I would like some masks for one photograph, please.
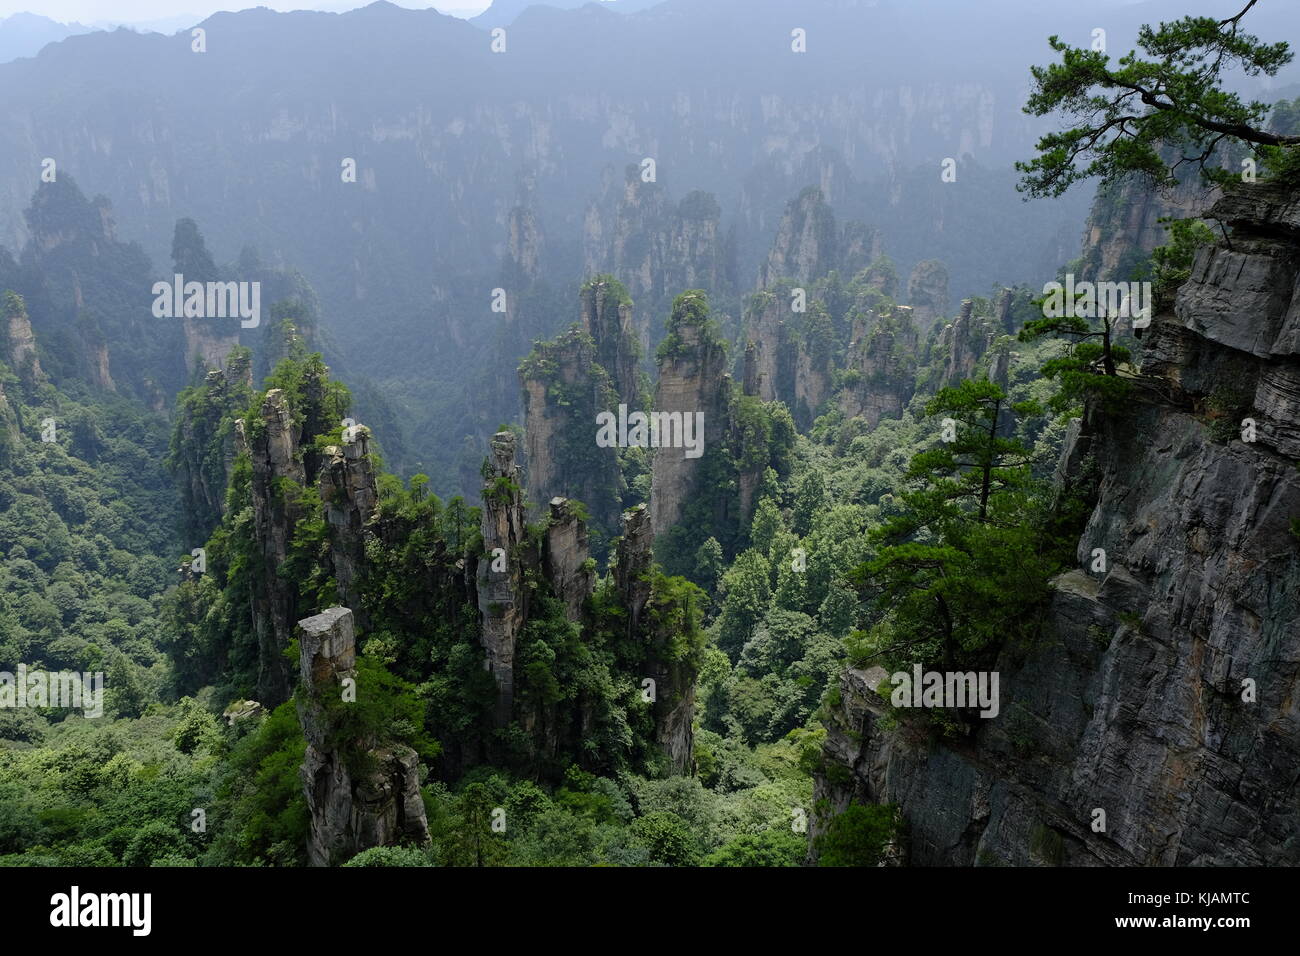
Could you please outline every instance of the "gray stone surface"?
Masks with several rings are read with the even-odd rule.
[[[351,610],[336,606],[297,623],[303,696],[297,707],[307,746],[301,773],[310,819],[307,851],[312,866],[338,865],[365,849],[405,842],[424,844],[429,840],[427,820],[419,788],[418,755],[408,746],[377,740],[346,741],[355,754],[365,753],[365,761],[352,760],[339,747],[322,695],[342,695],[342,680],[355,677],[355,629]],[[356,687],[358,697],[367,689]]]
[[[1290,334],[1300,221],[1297,202],[1263,186],[1222,198],[1213,211],[1234,226],[1231,242],[1203,250],[1177,299],[1176,315],[1157,318],[1143,371],[1153,379],[1120,414],[1090,417],[1087,435],[1074,428],[1062,459],[1076,471],[1086,449],[1100,468],[1094,508],[1078,544],[1079,568],[1090,568],[1093,548],[1105,549],[1107,572],[1072,571],[1057,578],[1038,646],[1027,653],[1004,649],[1000,661],[1002,713],[967,737],[935,745],[881,724],[887,707],[857,670],[841,677],[842,703],[831,718],[825,757],[851,771],[818,778],[816,792],[838,810],[855,800],[899,803],[910,828],[909,859],[914,864],[1240,865],[1300,863],[1300,697],[1300,543],[1288,527],[1300,513],[1300,475],[1295,466],[1295,388],[1300,376]],[[1214,438],[1206,396],[1228,385],[1254,395],[1259,441]],[[1092,829],[1096,809],[1106,811],[1105,832]],[[1247,679],[1258,688],[1254,703],[1242,700]]]

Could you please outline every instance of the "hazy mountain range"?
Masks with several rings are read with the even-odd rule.
[[[520,2],[495,6],[474,22],[382,2],[343,14],[252,9],[206,19],[206,53],[192,53],[190,34],[89,33],[47,46],[37,57],[0,65],[0,244],[16,250],[27,239],[23,217],[45,157],[73,175],[86,193],[108,197],[121,235],[141,242],[162,274],[177,218],[193,217],[223,262],[252,244],[267,261],[299,268],[321,296],[324,327],[363,369],[407,403],[421,444],[445,451],[514,409],[509,395],[490,400],[477,393],[466,370],[519,361],[510,351],[566,325],[574,316],[562,306],[537,308],[500,343],[502,317],[488,309],[512,249],[512,214],[525,209],[530,227],[522,253],[541,264],[558,303],[570,302],[595,248],[610,241],[594,224],[662,213],[626,205],[625,169],[655,159],[657,203],[677,203],[694,191],[710,192],[720,206],[718,235],[729,263],[721,287],[708,290],[733,314],[754,284],[787,202],[816,184],[840,221],[860,220],[873,229],[904,277],[923,258],[946,262],[953,296],[987,292],[994,283],[1041,282],[1077,252],[1087,194],[1051,205],[1018,201],[1011,162],[1027,156],[1044,125],[1021,112],[1032,63],[1047,62],[1049,33],[1088,43],[1099,17],[1010,0],[991,8],[951,2],[700,0],[527,7]],[[1139,22],[1181,13],[1185,4],[1162,2],[1111,10],[1104,19],[1112,49],[1128,43]],[[1284,37],[1296,13],[1276,4],[1259,8],[1252,30]],[[495,53],[484,27],[510,20],[504,53]],[[349,157],[357,162],[357,183],[342,183],[339,166]],[[955,183],[940,180],[944,159],[957,162]],[[791,51],[795,29],[806,31],[807,53]],[[645,316],[654,336],[664,317]]]

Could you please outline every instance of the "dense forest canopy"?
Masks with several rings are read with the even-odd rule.
[[[1099,690],[1151,751],[1174,725],[1122,696],[1143,673],[1153,700],[1186,700],[1141,669],[1188,634],[1201,643],[1150,671],[1170,675],[1194,656],[1226,748],[1286,731],[1276,670],[1300,554],[1300,440],[1293,435],[1299,98],[1247,99],[1236,76],[1275,78],[1293,59],[1288,44],[1245,33],[1258,0],[1225,19],[1191,15],[1136,31],[1140,55],[1049,40],[1059,62],[1033,68],[1025,113],[1067,122],[1017,154],[1023,192],[1053,199],[1081,180],[1100,181],[1084,245],[1029,275],[1023,242],[1056,250],[1041,223],[1020,234],[1004,210],[1011,157],[933,161],[901,156],[887,204],[823,146],[866,113],[810,118],[824,140],[797,164],[727,161],[738,188],[714,194],[695,154],[659,184],[639,155],[617,172],[585,168],[591,201],[537,173],[550,135],[578,155],[589,118],[570,101],[509,176],[478,125],[435,114],[463,142],[443,159],[510,182],[519,200],[460,217],[466,249],[440,249],[432,273],[399,240],[428,197],[379,191],[372,154],[345,206],[365,251],[319,253],[328,217],[295,221],[300,240],[254,249],[283,228],[249,224],[233,260],[232,227],[207,194],[170,223],[169,261],[117,236],[114,201],[157,251],[156,225],[128,190],[89,199],[65,167],[30,191],[23,242],[0,258],[0,672],[102,674],[103,714],[44,703],[0,707],[0,864],[7,866],[869,866],[905,863],[1168,863],[1176,859],[1130,835],[1095,836],[1057,777],[1118,775],[1070,750],[1118,732]],[[155,318],[146,294],[160,274],[200,283],[257,283],[265,313],[255,326],[195,313]],[[698,456],[670,442],[597,441],[597,423],[626,409],[698,424]],[[1003,701],[909,704],[913,671],[1002,676]],[[1294,862],[1294,843],[1210,832],[1196,862]],[[1073,290],[1108,281],[1150,289],[1149,310],[1107,309],[1072,291],[1064,314],[1044,303],[1049,283]],[[956,811],[916,797],[964,759],[995,781]],[[269,10],[205,20],[246,59],[283,25]],[[405,18],[469,72],[482,66],[459,42],[480,27]],[[638,24],[661,37],[671,8],[588,13],[599,35]],[[1,69],[24,82],[105,38],[89,35]],[[963,251],[900,227],[908,215],[953,214]],[[1256,796],[1231,797],[1283,837],[1295,814]],[[571,13],[528,11],[509,30],[514,49]],[[1167,586],[1171,565],[1205,570],[1191,610]],[[941,851],[936,821],[971,813],[968,833]],[[1263,686],[1264,718],[1235,705],[1241,679]],[[298,21],[332,50],[337,22],[311,14]],[[268,220],[302,197],[263,184]],[[164,50],[151,34],[113,41],[151,56]],[[1000,843],[990,813],[1031,828]],[[414,12],[366,8],[376,31]],[[496,271],[466,265],[469,246],[493,251]],[[545,245],[546,229],[579,222],[584,234]],[[738,121],[714,145],[754,144]],[[774,139],[797,137],[772,101]],[[394,127],[374,149],[424,136]],[[815,102],[824,77],[789,82]],[[268,181],[302,164],[287,150]]]

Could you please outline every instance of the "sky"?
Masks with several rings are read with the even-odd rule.
[[[196,23],[218,11],[234,11],[262,6],[284,12],[301,9],[341,12],[367,5],[373,0],[0,0],[0,19],[18,12],[36,13],[61,22],[76,22],[86,25],[149,23],[180,18]],[[436,8],[443,13],[467,18],[481,13],[490,6],[490,0],[389,0],[397,5],[414,9]],[[1143,0],[1038,0],[1044,6],[1074,6],[1085,5],[1097,8],[1140,4]],[[1234,12],[1240,5],[1234,0],[1216,0],[1212,5],[1216,12],[1220,6],[1232,6]],[[1288,5],[1298,0],[1281,0]],[[1189,9],[1185,12],[1203,12]]]
[[[236,10],[265,6],[280,11],[303,9],[343,11],[367,5],[369,0],[268,0],[134,0],[0,0],[0,18],[19,12],[31,12],[62,22],[77,22],[88,25],[106,21],[117,23],[144,22],[193,15],[195,23],[220,10]],[[490,6],[488,0],[392,0],[396,5],[417,9],[434,7],[444,13],[459,16],[473,16]]]

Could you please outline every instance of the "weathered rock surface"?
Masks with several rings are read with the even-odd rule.
[[[1300,195],[1262,184],[1248,188],[1232,188],[1206,214],[1233,228],[1231,241],[1201,248],[1194,262],[1191,277],[1178,292],[1173,316],[1160,316],[1153,322],[1143,370],[1164,379],[1179,394],[1198,404],[1211,397],[1220,407],[1254,419],[1258,445],[1290,458],[1300,458],[1300,265]]]
[[[810,301],[812,292],[784,281],[751,296],[744,318],[744,339],[746,346],[744,391],[765,401],[783,401],[791,411],[798,425],[805,429],[811,425],[817,410],[830,395],[832,381],[829,351],[816,349],[809,341],[809,330],[818,320],[827,321],[822,304]],[[808,311],[794,312],[794,296],[798,296]]]
[[[679,522],[687,497],[693,493],[704,457],[726,434],[730,385],[725,344],[709,335],[703,321],[698,321],[692,310],[691,292],[681,297],[669,324],[673,347],[661,360],[654,406],[656,411],[688,415],[703,412],[703,455],[687,459],[685,448],[659,448],[654,451],[650,506],[651,524],[655,534],[663,533]]]
[[[4,438],[0,446],[0,455],[7,455],[9,450],[17,445],[21,440],[21,434],[16,413],[4,392],[3,385],[0,383],[0,434]]]
[[[699,288],[718,290],[725,284],[723,243],[720,229],[721,207],[710,193],[694,191],[685,196],[677,206],[668,234],[664,258],[664,283],[662,291],[667,294],[680,289]]]
[[[342,680],[355,677],[355,632],[351,610],[335,607],[299,622],[296,631],[300,644],[300,674],[304,696],[297,707],[307,746],[301,773],[310,819],[307,849],[311,866],[337,865],[366,849],[406,842],[426,844],[429,839],[427,820],[419,788],[418,755],[408,746],[375,740],[344,741],[351,753],[340,750],[324,698],[343,699]]]
[[[303,487],[307,475],[299,451],[302,429],[294,422],[288,399],[280,389],[271,389],[266,395],[257,424],[250,438],[244,420],[236,422],[235,437],[237,451],[247,450],[252,464],[251,486],[255,539],[265,568],[272,569],[253,590],[253,621],[259,644],[258,698],[273,707],[288,699],[292,688],[287,664],[281,654],[288,644],[297,615],[298,583],[285,580],[274,573],[287,559],[292,532],[302,512],[297,497],[284,495],[285,481]]]
[[[225,511],[226,495],[236,451],[236,435],[227,422],[244,411],[253,393],[251,363],[248,354],[229,357],[225,368],[208,371],[204,384],[204,401],[198,405],[182,404],[179,411],[178,431],[180,452],[172,461],[177,481],[182,490],[188,537],[197,542],[206,540],[219,523]]]
[[[523,207],[516,207],[511,210],[509,219],[507,256],[512,279],[523,282],[535,281],[541,273],[540,263],[542,255],[543,236],[540,224],[533,210]]]
[[[509,724],[512,715],[514,694],[514,655],[516,641],[526,619],[526,604],[523,586],[520,547],[525,539],[526,516],[522,493],[517,482],[519,475],[515,459],[515,436],[509,432],[499,432],[491,441],[490,469],[484,488],[481,523],[484,550],[478,561],[477,574],[478,605],[482,618],[481,641],[487,653],[487,663],[497,685],[496,724],[503,727]]]
[[[1002,651],[1000,716],[980,723],[972,737],[934,747],[879,726],[883,705],[862,673],[848,670],[841,679],[842,702],[830,722],[826,758],[851,770],[847,783],[819,779],[816,793],[838,808],[856,800],[900,803],[911,833],[910,861],[917,864],[1282,865],[1300,863],[1300,712],[1295,703],[1300,670],[1300,544],[1288,526],[1300,514],[1295,415],[1283,384],[1298,378],[1293,337],[1300,204],[1294,195],[1263,185],[1228,192],[1209,213],[1233,227],[1231,240],[1202,250],[1170,316],[1156,317],[1136,398],[1119,414],[1090,415],[1084,430],[1075,430],[1063,459],[1073,476],[1089,457],[1096,465],[1095,507],[1078,544],[1079,568],[1091,568],[1095,548],[1106,551],[1107,572],[1073,571],[1058,577],[1039,646],[1026,656]],[[1257,440],[1244,442],[1233,427],[1216,436],[1197,410],[1219,389],[1236,389],[1257,422]],[[1105,812],[1105,832],[1093,832],[1096,809]]]
[[[599,447],[596,443],[596,415],[605,412],[616,413],[620,399],[605,369],[596,360],[596,345],[588,333],[576,326],[550,342],[535,345],[527,360],[519,367],[525,405],[525,454],[527,463],[529,500],[538,507],[556,497],[576,498],[587,507],[596,525],[611,537],[616,532],[623,484],[616,447]]]
[[[834,268],[837,250],[838,232],[835,218],[818,187],[809,187],[788,204],[780,222],[772,248],[766,261],[760,269],[759,288],[763,290],[783,278],[806,282],[825,274]]]
[[[1168,242],[1168,232],[1161,218],[1186,218],[1201,215],[1218,197],[1218,190],[1207,193],[1198,174],[1189,169],[1190,174],[1172,190],[1157,190],[1136,178],[1099,191],[1086,224],[1079,279],[1094,281],[1130,281],[1134,268],[1156,247]],[[1170,151],[1167,156],[1170,163],[1181,154]]]
[[[896,306],[886,315],[870,312],[855,319],[846,367],[857,375],[849,379],[839,393],[839,406],[846,416],[862,416],[872,428],[883,418],[899,418],[915,390],[915,376],[919,338],[910,307]]]
[[[756,395],[764,401],[772,401],[782,396],[792,396],[796,372],[797,348],[787,325],[787,317],[791,317],[789,300],[777,292],[765,291],[754,295],[745,315],[746,360],[746,365],[747,393]]]
[[[4,317],[5,350],[3,356],[6,362],[27,385],[34,385],[45,381],[45,375],[40,365],[35,338],[23,299],[15,293],[6,293],[4,300]]]
[[[672,772],[690,774],[693,770],[693,718],[697,669],[692,657],[673,654],[675,631],[672,622],[680,608],[656,607],[657,596],[651,576],[653,561],[653,533],[645,505],[640,505],[623,515],[623,533],[616,552],[615,583],[627,612],[628,634],[646,647],[646,677],[654,681],[653,712],[656,744],[664,752]]]
[[[980,360],[988,350],[995,333],[984,319],[974,316],[972,299],[964,299],[958,317],[941,330],[936,341],[936,348],[944,358],[944,364],[939,383],[940,387],[951,387],[967,379],[974,378]]]
[[[810,186],[787,204],[767,258],[760,268],[758,286],[760,290],[770,288],[783,278],[807,284],[835,269],[854,275],[880,255],[880,241],[876,232],[861,223],[849,222],[840,227],[821,187]]]
[[[648,576],[653,564],[653,533],[648,509],[643,503],[623,514],[623,534],[619,541],[616,553],[615,580],[617,589],[624,599],[624,607],[628,610],[629,631],[635,631],[640,625],[642,614],[649,597],[651,587]]]
[[[359,582],[366,560],[366,532],[375,515],[378,494],[369,445],[371,432],[362,424],[344,431],[345,445],[327,447],[319,479],[320,494],[329,531],[329,560],[340,599],[356,609],[357,625],[364,629],[368,626],[367,617],[362,609]]]
[[[609,374],[619,399],[631,405],[639,405],[642,400],[642,385],[639,367],[639,349],[632,302],[626,296],[626,290],[614,278],[601,275],[584,284],[580,293],[582,327],[590,336],[596,347],[596,361]]]
[[[185,341],[185,352],[187,365],[196,364],[205,369],[221,369],[230,351],[239,345],[239,320],[229,318],[205,318],[183,317],[182,322]]]
[[[923,334],[928,332],[935,322],[948,314],[949,300],[949,278],[947,269],[943,262],[931,259],[918,262],[909,277],[907,293],[909,303],[913,310],[913,318],[917,327]]]
[[[640,165],[627,166],[620,184],[612,175],[606,184],[603,197],[589,205],[584,223],[583,246],[586,275],[609,273],[617,277],[642,307],[662,302],[682,289],[697,288],[717,290],[725,280],[723,245],[720,229],[721,208],[711,194],[692,191],[674,206],[659,183],[644,181]],[[644,323],[637,333],[643,347],[649,345],[649,326]]]
[[[547,527],[543,557],[543,569],[557,596],[565,606],[566,615],[571,622],[580,620],[584,603],[594,590],[596,576],[594,567],[588,567],[588,538],[585,524],[575,512],[569,499],[557,497],[549,501],[550,519]]]

